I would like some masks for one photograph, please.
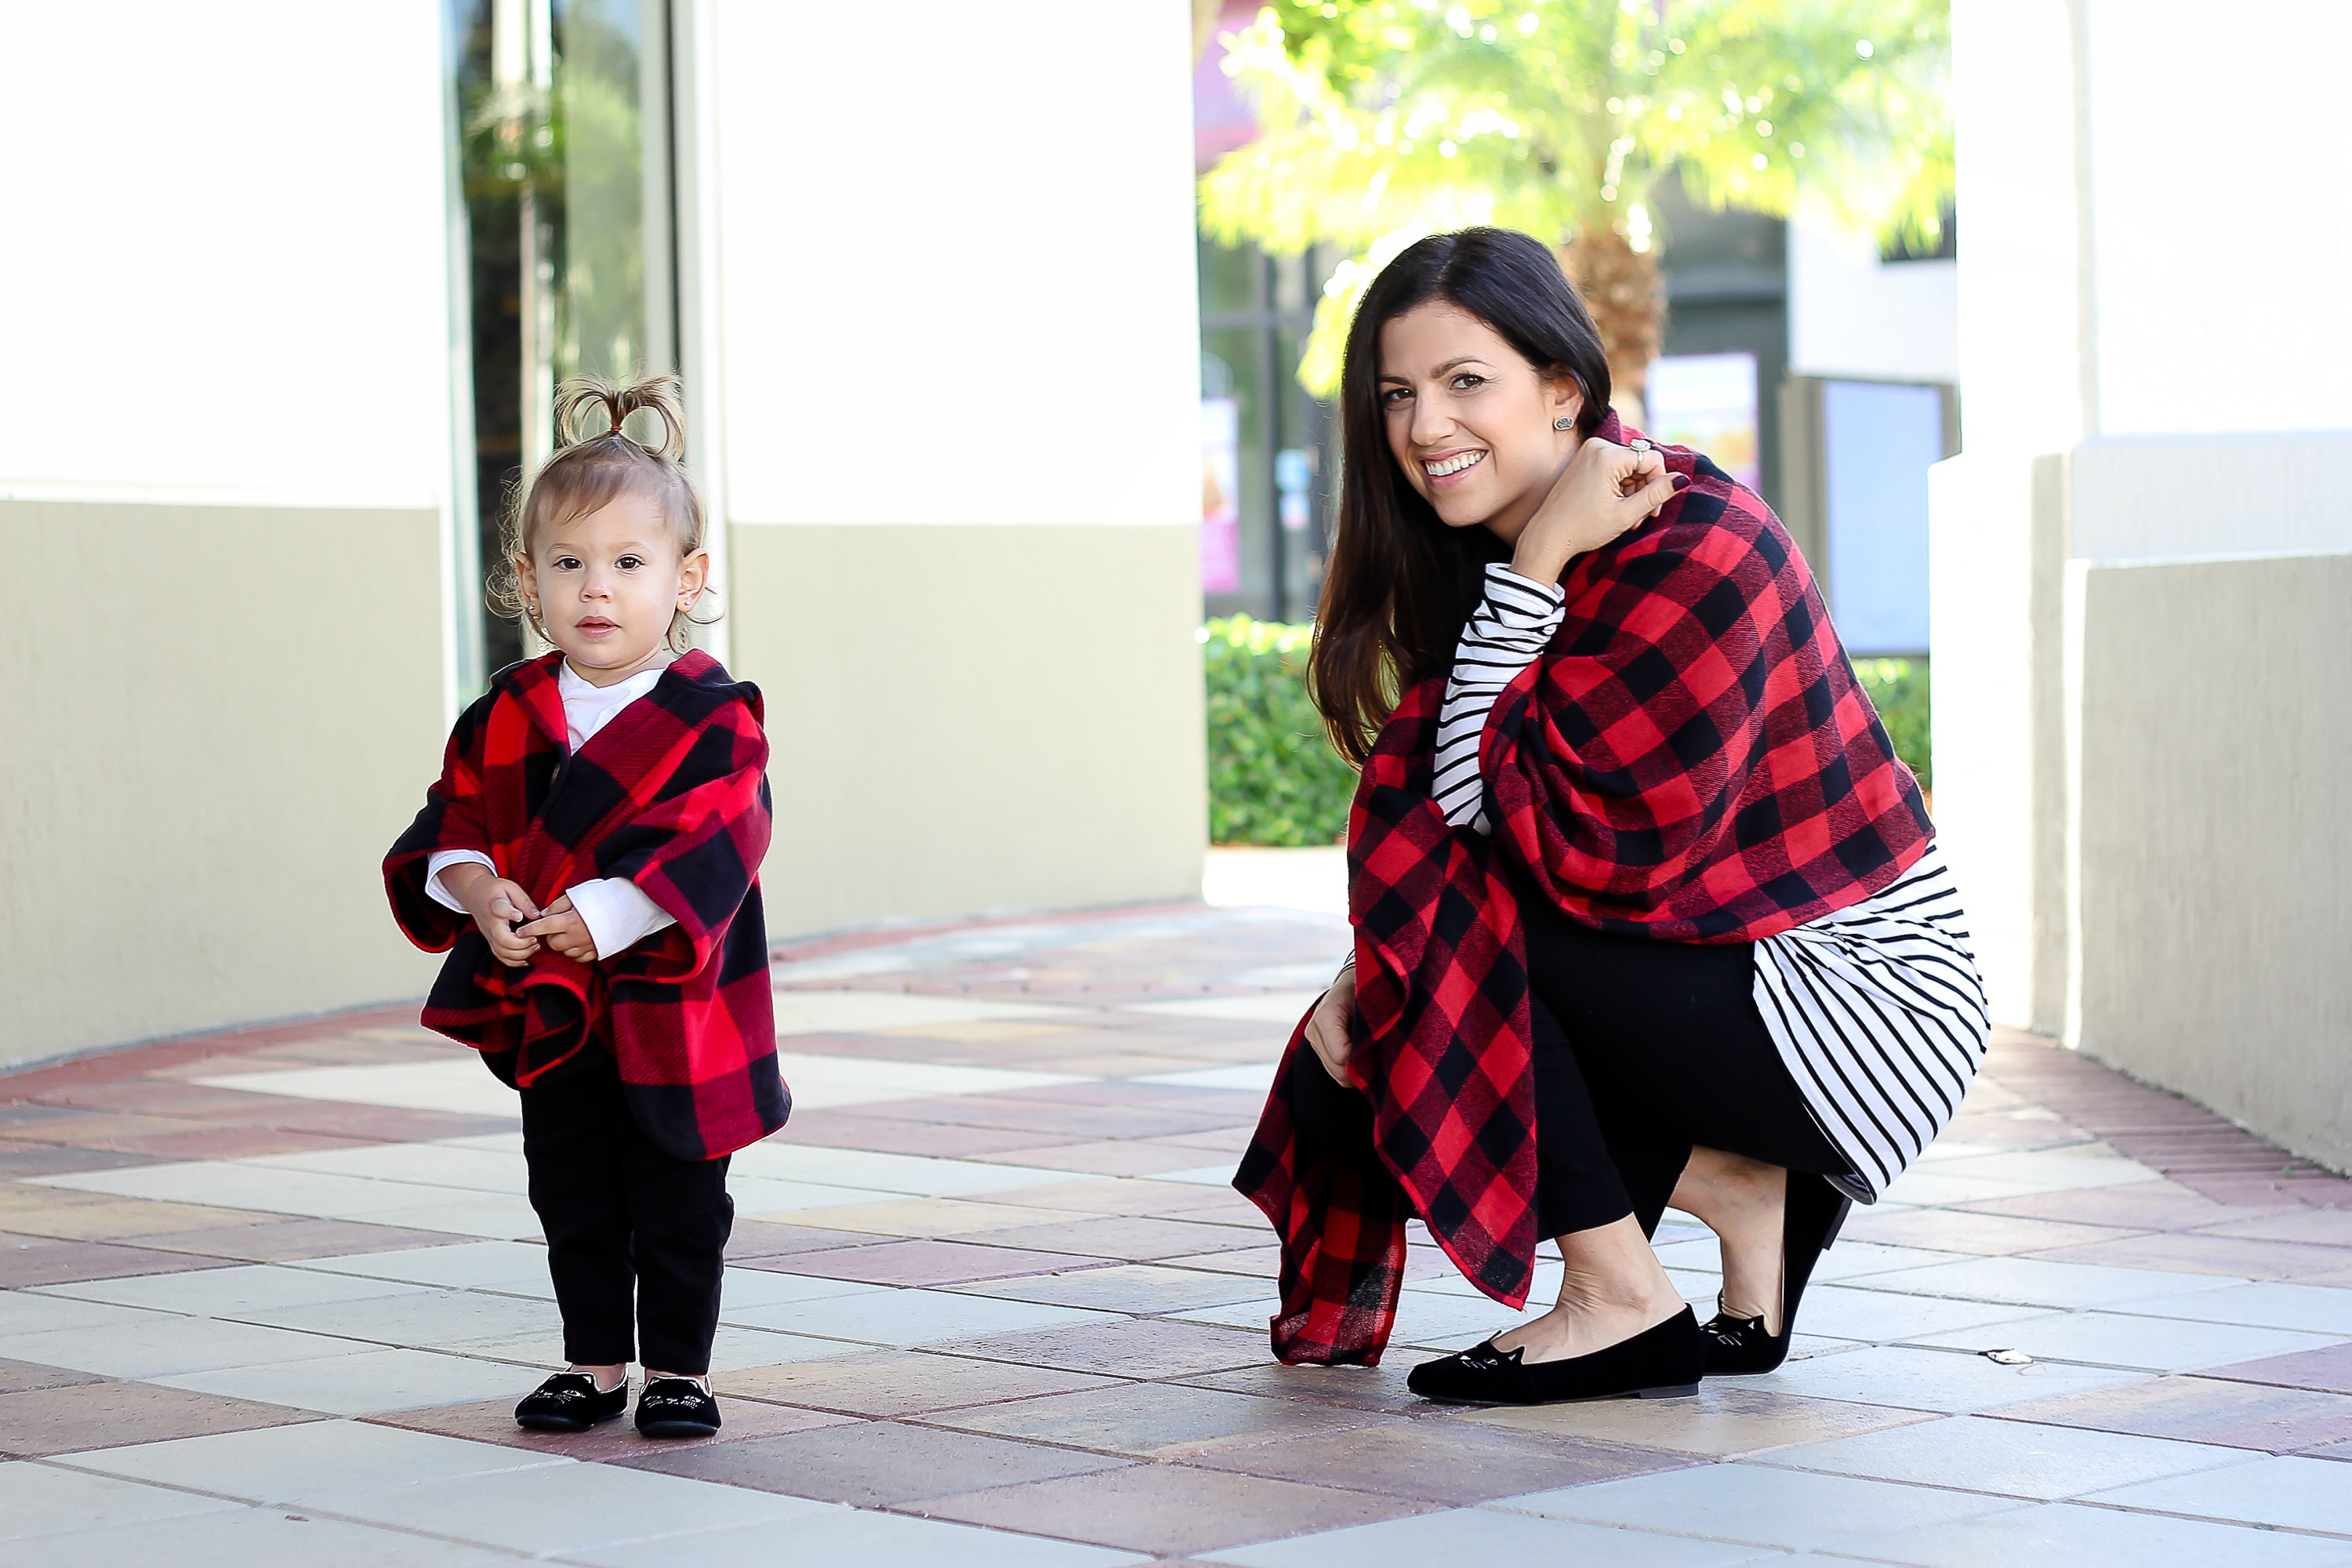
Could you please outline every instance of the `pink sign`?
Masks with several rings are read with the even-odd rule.
[[[1200,540],[1201,588],[1206,594],[1231,594],[1239,589],[1238,402],[1231,397],[1205,397],[1201,401],[1202,472],[1202,509]]]

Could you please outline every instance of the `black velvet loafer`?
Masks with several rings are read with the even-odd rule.
[[[1475,1405],[1532,1405],[1558,1401],[1631,1396],[1663,1397],[1693,1394],[1706,1368],[1706,1342],[1687,1306],[1676,1315],[1629,1339],[1582,1356],[1534,1363],[1524,1362],[1524,1347],[1503,1352],[1490,1341],[1466,1351],[1420,1365],[1408,1377],[1408,1387],[1415,1394],[1438,1403]]]
[[[649,1437],[699,1437],[712,1435],[720,1429],[721,1420],[714,1397],[698,1383],[689,1378],[675,1377],[648,1380],[639,1397],[635,1420],[637,1431]]]
[[[609,1391],[599,1391],[590,1374],[566,1372],[551,1376],[516,1407],[515,1417],[519,1425],[530,1429],[559,1432],[578,1432],[625,1414],[628,1405],[627,1378]]]
[[[1721,1310],[1701,1329],[1707,1341],[1706,1370],[1709,1375],[1741,1375],[1769,1373],[1782,1365],[1790,1348],[1798,1308],[1817,1260],[1834,1240],[1852,1207],[1851,1200],[1817,1174],[1788,1172],[1784,1205],[1783,1278],[1780,1331],[1768,1334],[1763,1317],[1738,1318]]]

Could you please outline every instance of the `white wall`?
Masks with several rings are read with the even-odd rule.
[[[916,0],[894,9],[890,26],[920,43],[853,59],[835,47],[834,6],[723,0],[716,6],[729,508],[736,523],[1198,523],[1197,375],[1188,12],[1171,0],[1089,7],[1081,26],[957,0]]]
[[[253,0],[229,6],[131,0],[117,5],[11,5],[0,68],[0,202],[9,238],[0,248],[0,320],[5,320],[6,373],[0,375],[0,482],[18,494],[131,496],[143,489],[327,505],[436,507],[449,486],[439,8]]]
[[[1958,305],[1964,451],[1973,456],[2059,451],[2088,431],[2083,364],[2084,332],[2082,224],[2077,201],[2074,43],[2068,0],[1956,0],[1952,12],[1961,246]]]
[[[2290,1150],[2339,1169],[2352,1168],[2352,976],[2345,933],[2352,925],[2352,827],[2343,816],[2344,780],[2352,773],[2352,687],[2343,668],[2352,633],[2352,552],[2123,565],[2074,562],[2070,586],[2080,634],[2068,673],[2078,700],[2074,859],[2080,891],[2070,947],[2074,972],[2069,1044],[2239,1119]]]
[[[384,852],[421,805],[446,733],[439,662],[438,520],[431,510],[0,500],[0,1064],[102,1045],[423,995],[436,967],[394,928],[378,869]]]
[[[1872,237],[1838,232],[1800,217],[1787,227],[1787,270],[1790,374],[1899,381],[1957,382],[1959,373],[1958,333],[1958,263],[1947,258],[1885,264]]]
[[[2299,1152],[2344,1162],[2345,1021],[2352,1013],[2341,957],[2352,835],[2342,810],[2342,651],[2352,645],[2352,236],[2333,119],[2352,12],[2330,0],[2289,0],[2242,26],[2180,0],[1957,0],[1963,453],[1938,472],[1933,517],[1937,820],[1965,882],[1998,1016],[2044,1029],[2140,1077],[2194,1096]]]
[[[1207,823],[1200,651],[1198,365],[1189,14],[1164,0],[1089,7],[1079,25],[953,0],[908,0],[889,23],[920,43],[848,59],[836,47],[838,8],[802,0],[699,0],[717,79],[702,109],[715,123],[715,250],[733,668],[768,694],[780,833],[762,874],[776,934],[887,919],[1198,896]]]
[[[2054,560],[2038,559],[2063,550],[2047,507],[2036,509],[2035,458],[2065,451],[2086,432],[2084,300],[2075,159],[2075,50],[2069,0],[1955,0],[1952,16],[1961,237],[1958,303],[1963,455],[1940,466],[1931,484],[1930,591],[1935,684],[1934,725],[1938,833],[1971,901],[1972,930],[2000,1019],[2058,1027],[2063,935],[2047,930],[2058,858],[2036,844],[2037,791],[2063,774],[2052,752],[2063,739],[2035,720],[2057,680],[2062,637],[2051,617]]]
[[[119,5],[11,5],[0,57],[0,531],[7,545],[0,580],[0,1061],[419,994],[431,973],[390,923],[375,868],[432,777],[454,689],[450,605],[450,404],[440,9],[256,0],[223,6],[131,0]]]
[[[2352,552],[2352,429],[2284,433],[2097,437],[2078,444],[2070,455],[2067,521],[2070,555],[2087,562],[2113,564]]]
[[[2343,62],[2352,56],[2352,8],[2339,0],[2281,0],[2238,15],[2187,0],[2083,0],[2089,45],[2083,100],[2092,244],[2095,429],[2105,434],[2197,430],[2293,430],[2352,426],[2352,375],[2345,372],[2352,338],[2352,183],[2343,161]]]
[[[2257,453],[2207,445],[2216,432],[2315,430],[2352,424],[2352,247],[2347,183],[2332,154],[2333,63],[2352,41],[2352,11],[2328,0],[2289,0],[2252,28],[2219,28],[2189,0],[1957,0],[1953,10],[1962,241],[1958,304],[1964,452],[1937,476],[1931,541],[1938,819],[1960,875],[1977,890],[1977,930],[2000,1016],[2056,1029],[2064,1013],[2067,887],[2049,835],[2070,813],[2051,705],[2063,702],[2063,562],[2070,552],[2112,561],[2340,547],[2342,449],[2319,437],[2280,437]],[[2231,51],[2259,51],[2265,73],[2259,91],[2241,86]]]

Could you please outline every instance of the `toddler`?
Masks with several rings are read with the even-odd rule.
[[[383,867],[395,919],[418,947],[448,954],[422,1016],[426,1026],[478,1048],[491,1071],[520,1092],[530,1199],[542,1225],[570,1368],[546,1380],[515,1412],[522,1426],[573,1432],[625,1413],[630,1361],[645,1369],[635,1424],[649,1436],[709,1436],[721,1424],[707,1379],[733,1206],[724,1185],[730,1154],[783,1126],[791,1102],[777,1068],[758,870],[772,831],[761,695],[686,639],[709,570],[702,502],[678,463],[684,440],[671,376],[634,383],[569,382],[556,405],[565,442],[519,495],[492,576],[492,607],[524,617],[555,650],[503,669],[457,722],[426,804]],[[622,428],[640,410],[662,423],[660,445],[643,446]]]

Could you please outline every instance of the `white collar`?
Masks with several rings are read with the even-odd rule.
[[[574,670],[566,658],[559,661],[559,693],[565,702],[583,701],[601,704],[611,702],[625,704],[648,693],[669,667],[666,664],[644,670],[613,685],[600,687],[587,680]]]

